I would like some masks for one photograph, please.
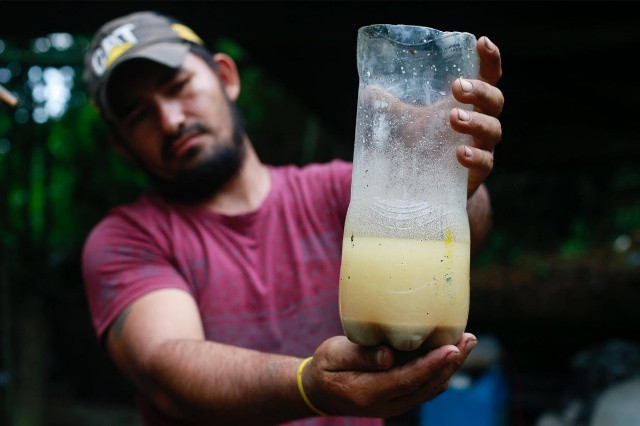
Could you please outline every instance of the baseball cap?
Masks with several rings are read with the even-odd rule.
[[[175,69],[180,66],[189,50],[191,45],[203,45],[203,41],[191,29],[174,18],[154,11],[140,11],[123,16],[110,21],[101,26],[95,34],[85,55],[83,80],[92,102],[98,110],[108,121],[114,119],[115,115],[110,109],[106,94],[109,79],[115,69],[121,64],[132,59],[147,59]]]

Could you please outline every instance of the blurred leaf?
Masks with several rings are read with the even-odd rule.
[[[582,219],[577,219],[572,225],[572,234],[570,238],[559,246],[559,252],[564,256],[570,258],[574,258],[582,255],[587,252],[590,237],[589,234],[589,229],[586,222]]]
[[[41,148],[37,147],[32,151],[31,164],[29,199],[29,211],[32,235],[35,240],[40,240],[44,229],[44,213],[45,176],[44,153]]]
[[[640,202],[636,202],[638,203],[626,206],[620,206],[615,209],[614,221],[617,233],[628,233],[640,229]]]
[[[234,41],[230,39],[226,38],[220,38],[214,45],[214,50],[225,53],[232,57],[236,62],[241,62],[247,59],[248,56],[246,50]]]
[[[0,136],[5,136],[8,134],[12,127],[12,122],[9,114],[1,114],[0,112]]]

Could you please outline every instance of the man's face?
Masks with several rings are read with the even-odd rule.
[[[197,56],[189,53],[180,69],[176,70],[145,60],[137,60],[122,65],[113,76],[109,91],[110,102],[117,117],[116,130],[120,139],[121,148],[141,166],[155,183],[161,194],[173,201],[188,202],[200,202],[213,195],[238,172],[244,158],[243,125],[234,104],[230,101],[220,80],[208,64]]]

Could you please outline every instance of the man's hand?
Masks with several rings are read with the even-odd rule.
[[[451,377],[462,365],[464,361],[477,342],[476,337],[465,332],[457,345],[446,345],[433,350],[427,354],[403,365],[394,366],[394,351],[388,346],[365,347],[351,342],[344,336],[335,337],[327,340],[318,347],[310,363],[305,366],[303,373],[303,385],[310,401],[320,410],[331,415],[340,415],[378,417],[384,418],[401,414],[414,407],[437,396],[447,388]]]
[[[474,106],[472,113],[458,108],[451,109],[450,120],[452,128],[457,131],[472,136],[471,146],[459,146],[455,152],[460,163],[469,169],[467,196],[471,197],[493,169],[494,149],[502,136],[501,122],[497,118],[501,112],[504,104],[504,98],[502,92],[495,86],[502,75],[501,59],[499,49],[485,35],[477,41],[477,47],[480,63],[479,80],[457,79],[452,86],[452,93],[457,101]]]

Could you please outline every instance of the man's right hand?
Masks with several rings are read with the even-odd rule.
[[[457,345],[445,345],[405,364],[395,366],[394,351],[388,346],[365,347],[354,343],[343,336],[334,337],[323,342],[315,352],[312,360],[305,366],[302,376],[304,389],[310,401],[320,410],[331,415],[339,415],[373,417],[389,417],[399,415],[416,406],[437,396],[447,389],[451,377],[462,365],[477,342],[475,336],[469,333],[464,333]]]

